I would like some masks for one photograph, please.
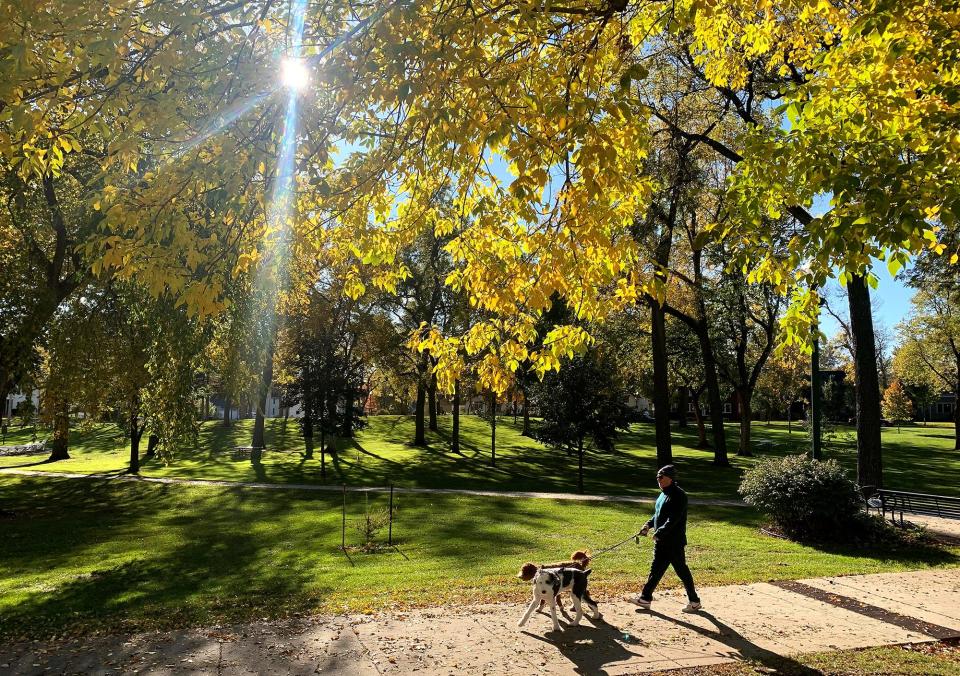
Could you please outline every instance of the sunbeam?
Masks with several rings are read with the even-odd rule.
[[[263,447],[263,425],[266,403],[272,383],[272,366],[277,330],[277,300],[286,278],[290,235],[290,224],[296,192],[295,163],[298,115],[298,98],[310,80],[305,64],[300,58],[307,0],[295,0],[291,7],[290,47],[282,66],[283,83],[288,92],[285,118],[275,176],[268,210],[263,259],[257,273],[253,292],[256,311],[251,315],[259,326],[250,335],[263,341],[256,352],[263,356],[263,368],[252,445]]]
[[[219,112],[205,124],[202,130],[194,137],[182,143],[177,149],[177,156],[181,155],[201,145],[238,120],[266,99],[271,93],[263,93],[234,103],[225,110]]]

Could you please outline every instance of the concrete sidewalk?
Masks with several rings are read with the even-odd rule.
[[[553,633],[549,616],[536,613],[522,631],[516,627],[524,606],[512,604],[426,609],[408,613],[361,616],[319,616],[285,621],[53,643],[37,642],[0,647],[0,672],[20,674],[145,672],[231,674],[262,673],[410,674],[637,674],[751,659],[774,669],[796,665],[789,656],[804,653],[960,637],[960,570],[934,570],[897,574],[883,574],[706,588],[701,593],[705,608],[700,614],[680,613],[684,600],[676,590],[658,595],[652,609],[644,612],[621,600],[600,602],[603,618]]]

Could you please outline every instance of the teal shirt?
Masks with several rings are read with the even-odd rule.
[[[645,525],[652,529],[658,540],[667,543],[677,545],[686,545],[687,541],[686,536],[687,508],[688,501],[685,492],[674,483],[667,487],[657,498],[653,517]]]
[[[666,493],[661,492],[656,501],[655,506],[655,510],[653,520],[653,527],[655,531],[658,528],[663,525],[660,519],[661,509],[663,505],[666,501]]]

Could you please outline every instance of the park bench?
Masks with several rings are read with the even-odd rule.
[[[263,452],[266,447],[250,446],[232,446],[233,454],[234,459],[250,459],[251,463],[258,464],[261,462]]]
[[[952,519],[960,519],[960,498],[956,497],[882,489],[878,489],[870,497],[867,502],[868,506],[875,508],[885,517],[889,511],[891,520],[896,523],[896,514],[899,513],[899,522],[903,524],[903,513],[940,517]]]

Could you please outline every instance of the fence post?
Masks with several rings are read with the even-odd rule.
[[[392,532],[393,510],[393,501],[394,487],[391,482],[390,489],[389,519],[388,541],[388,545],[392,546]]]
[[[346,486],[347,485],[343,484],[343,496],[342,519],[342,543],[341,547],[345,552],[345,523],[346,501]]]

